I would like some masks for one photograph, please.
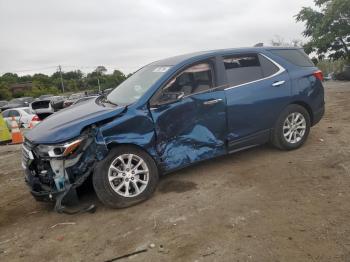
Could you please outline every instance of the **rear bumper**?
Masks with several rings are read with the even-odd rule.
[[[319,110],[313,112],[313,119],[312,126],[316,125],[322,118],[325,112],[325,103],[323,103],[322,107],[318,109]]]

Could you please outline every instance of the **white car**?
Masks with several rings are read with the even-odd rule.
[[[32,112],[36,114],[42,120],[44,119],[55,112],[63,108],[64,98],[63,96],[44,95],[46,96],[40,96],[37,100],[33,101],[30,105]]]
[[[31,121],[33,123],[32,124],[37,122],[39,120],[38,116],[33,113],[29,107],[20,107],[22,108],[18,108],[8,109],[6,110],[1,113],[9,128],[10,129],[11,129],[11,125],[12,117],[15,117],[15,119],[19,127],[29,128],[30,126]]]

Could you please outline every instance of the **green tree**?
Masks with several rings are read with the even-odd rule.
[[[61,91],[61,83],[60,72],[55,72],[50,76],[40,73],[32,75],[18,76],[17,74],[9,73],[0,76],[0,99],[4,99],[8,100],[14,97],[30,96],[35,97],[45,94],[59,94]],[[114,70],[112,74],[107,74],[107,69],[103,66],[99,66],[92,72],[85,75],[79,70],[64,72],[62,72],[62,76],[65,88],[65,90],[74,92],[77,91],[98,90],[98,78],[102,90],[108,88],[113,88],[117,86],[127,78],[120,70]],[[32,88],[30,91],[18,92],[12,95],[8,88],[13,84],[27,83],[32,82]]]
[[[303,36],[309,37],[310,41],[304,46],[306,52],[309,53],[316,52],[320,60],[326,57],[335,60],[342,58],[346,60],[350,64],[350,54],[349,50],[350,46],[350,0],[314,0],[317,10],[309,7],[303,7],[301,11],[296,16],[296,20],[299,21],[305,22],[305,29],[303,32]]]
[[[66,91],[76,91],[80,89],[84,89],[84,77],[83,73],[79,70],[75,70],[75,71],[62,72],[62,75],[63,81]],[[56,87],[59,90],[61,90],[61,85],[60,72],[56,71],[51,77],[52,85]]]
[[[6,84],[2,82],[0,82],[0,100],[10,100],[12,96]]]
[[[47,75],[39,73],[40,74],[35,74],[32,76],[32,80],[33,84],[34,85],[38,87],[48,87],[52,85],[52,81],[50,77]]]
[[[58,94],[58,91],[56,87],[44,87],[35,85],[38,83],[33,82],[33,88],[29,91],[23,92],[25,93],[20,96],[25,96],[38,97],[42,95],[45,95],[50,94],[54,95]]]
[[[17,83],[19,78],[17,74],[11,73],[5,73],[5,74],[1,76],[1,82],[8,84],[8,85],[11,84]]]
[[[95,73],[96,72],[100,75],[102,75],[106,73],[107,71],[107,70],[105,66],[99,66],[95,69]]]
[[[18,81],[22,83],[27,82],[32,82],[32,76],[30,75],[26,75],[22,76],[19,76]]]

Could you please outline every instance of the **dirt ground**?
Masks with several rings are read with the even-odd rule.
[[[95,202],[99,206],[95,214],[64,215],[53,212],[50,204],[34,202],[25,185],[20,164],[20,146],[0,146],[0,261],[106,261],[138,251],[148,250],[119,260],[121,261],[350,261],[350,83],[330,82],[326,84],[326,114],[322,121],[312,129],[308,141],[300,150],[283,152],[267,146],[260,147],[205,162],[169,175],[161,179],[158,190],[150,200],[130,208],[119,210],[111,210],[100,204],[91,190],[82,195],[85,203]]]

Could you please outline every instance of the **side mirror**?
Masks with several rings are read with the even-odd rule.
[[[170,104],[177,101],[182,99],[185,95],[185,93],[181,91],[182,92],[164,92],[164,91],[159,94],[153,97],[150,101],[150,105],[154,107],[157,107],[163,105]]]
[[[164,92],[161,99],[163,101],[175,101],[181,99],[185,96],[185,93],[183,92]]]

